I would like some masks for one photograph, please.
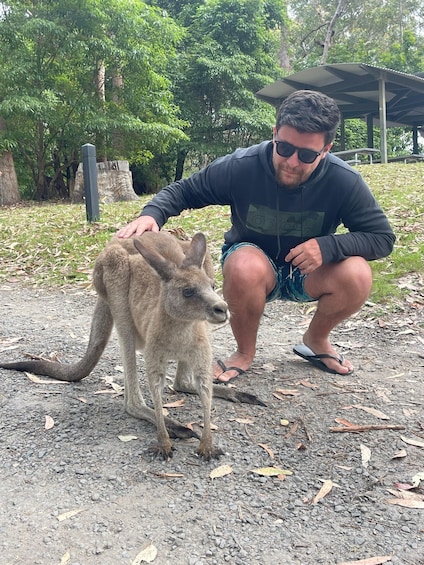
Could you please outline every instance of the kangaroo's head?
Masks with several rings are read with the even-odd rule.
[[[178,264],[162,256],[151,248],[143,245],[142,240],[134,240],[134,244],[137,250],[151,267],[156,271],[162,282],[162,292],[158,295],[163,302],[163,307],[169,316],[178,319],[187,321],[204,320],[214,324],[224,323],[229,317],[228,305],[214,290],[212,281],[203,269],[203,265],[207,250],[205,237],[203,233],[196,233],[193,238],[182,262]]]

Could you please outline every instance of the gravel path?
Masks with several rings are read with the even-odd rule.
[[[392,557],[371,562],[410,565],[424,565],[424,509],[405,507],[387,502],[403,494],[394,492],[398,483],[413,484],[413,478],[424,471],[424,310],[421,302],[396,314],[380,313],[371,305],[335,332],[332,340],[354,363],[357,371],[349,377],[325,374],[293,355],[290,348],[299,341],[312,313],[304,306],[276,303],[267,308],[259,335],[257,357],[251,371],[234,382],[239,389],[256,393],[268,407],[237,405],[215,400],[213,409],[214,441],[225,451],[220,460],[206,463],[195,457],[196,441],[175,441],[176,450],[172,461],[151,460],[146,448],[155,440],[155,428],[123,413],[121,363],[115,334],[94,373],[78,384],[58,383],[45,378],[36,383],[26,375],[0,369],[0,565],[135,565],[154,559],[156,565],[254,565],[333,565],[375,557]],[[52,291],[26,288],[16,283],[0,284],[0,359],[20,359],[24,354],[57,355],[66,362],[81,357],[86,345],[95,295],[89,290]],[[200,423],[202,411],[198,398],[186,396],[183,406],[168,409],[172,416],[184,423]],[[383,429],[352,433],[332,433],[329,428],[342,425],[334,420],[341,418],[357,425],[400,425],[402,430]],[[233,350],[233,342],[229,326],[213,333],[215,356],[224,357]],[[293,473],[282,477],[266,477],[251,471],[265,467],[276,467]],[[228,474],[211,479],[210,472],[226,464]],[[424,474],[420,486],[409,491],[424,500]],[[183,397],[166,390],[164,397],[170,403]],[[313,501],[323,486],[332,489],[318,501]],[[145,383],[143,365],[140,355],[140,379]]]

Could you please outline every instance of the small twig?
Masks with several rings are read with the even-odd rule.
[[[286,439],[290,437],[297,431],[299,424],[299,420],[296,420],[291,428],[288,432],[284,437]]]
[[[322,392],[316,393],[316,396],[327,396],[331,395],[348,394],[363,394],[369,392],[367,389],[347,389],[340,391],[336,391]]]
[[[386,424],[388,425],[361,425],[355,426],[357,425],[338,427],[330,427],[329,430],[331,432],[359,432],[379,430],[402,430],[406,428],[405,426],[401,425],[392,425]]]
[[[305,422],[303,418],[300,418],[300,422],[304,430],[306,436],[309,442],[313,441],[312,440],[312,438],[306,426]]]

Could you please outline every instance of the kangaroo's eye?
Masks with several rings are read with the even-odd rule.
[[[190,288],[184,288],[183,291],[183,295],[185,298],[189,298],[194,296],[195,292],[195,290],[196,289],[188,287]]]

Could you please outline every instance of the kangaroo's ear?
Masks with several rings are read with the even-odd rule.
[[[176,265],[170,261],[166,259],[161,255],[151,249],[148,248],[144,245],[138,240],[134,238],[134,245],[136,249],[142,256],[145,260],[157,273],[164,281],[168,281],[173,278],[176,270]]]
[[[200,269],[203,265],[205,258],[207,248],[206,243],[206,238],[203,233],[199,232],[194,235],[191,241],[190,246],[186,252],[186,256],[181,266],[183,268],[187,268],[191,266],[195,266]]]

